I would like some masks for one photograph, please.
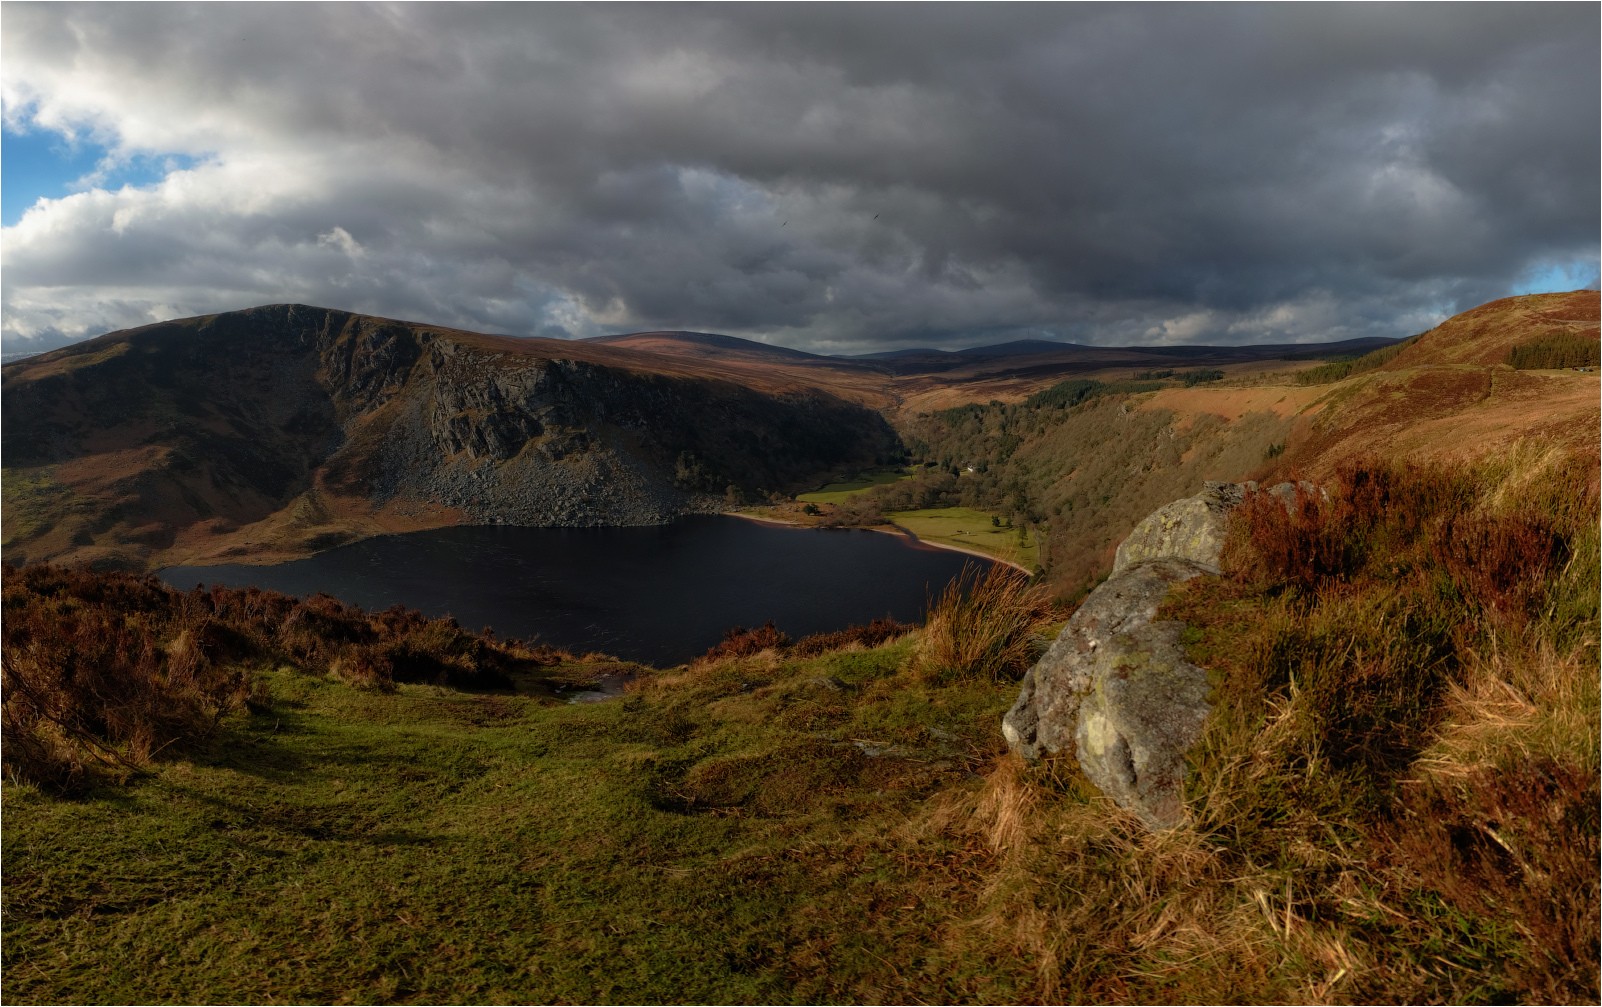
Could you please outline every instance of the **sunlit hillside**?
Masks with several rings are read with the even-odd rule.
[[[1471,460],[1502,454],[1525,442],[1549,449],[1594,454],[1598,449],[1598,366],[1516,370],[1507,360],[1521,348],[1560,332],[1598,346],[1596,291],[1504,299],[1451,319],[1398,349],[1384,349],[1337,364],[1187,382],[1185,372],[1121,372],[1104,380],[1072,379],[1016,403],[977,403],[898,418],[898,427],[922,469],[919,481],[877,488],[844,505],[838,521],[870,523],[886,512],[945,504],[987,510],[1038,534],[1044,574],[1060,591],[1071,595],[1107,572],[1117,543],[1137,521],[1162,502],[1195,492],[1205,480],[1329,478],[1343,461],[1363,457],[1419,460]]]
[[[1397,351],[1281,374],[1074,378],[1012,405],[977,405],[926,415],[908,427],[918,464],[796,501],[816,521],[875,520],[966,503],[974,537],[1038,535],[1046,576],[1030,583],[1006,567],[934,599],[923,626],[882,623],[793,642],[771,626],[739,631],[690,664],[657,669],[470,633],[449,621],[253,591],[178,592],[142,577],[34,565],[6,571],[3,610],[7,996],[13,1001],[754,1002],[1594,1002],[1598,995],[1599,475],[1595,370],[1508,367],[1458,318]],[[998,726],[1026,671],[1072,610],[1056,602],[1090,588],[1135,520],[1207,479],[1283,474],[1317,481],[1291,500],[1251,495],[1231,519],[1220,575],[1176,587],[1160,611],[1211,683],[1211,711],[1184,780],[1185,825],[1156,833],[1096,791],[1067,753],[1030,764],[1009,753]],[[1522,322],[1595,305],[1586,294],[1501,303],[1503,353],[1534,339]]]

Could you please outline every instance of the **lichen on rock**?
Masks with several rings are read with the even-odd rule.
[[[1211,573],[1219,573],[1219,559],[1227,529],[1227,515],[1256,484],[1229,483],[1208,481],[1201,493],[1171,503],[1154,512],[1138,524],[1116,551],[1113,573],[1117,574],[1133,564],[1154,559],[1183,559],[1196,564]]]
[[[1199,565],[1183,560],[1155,560],[1131,566],[1093,591],[1040,661],[1026,674],[1018,700],[1003,720],[1003,732],[1013,750],[1028,759],[1074,752],[1087,778],[1116,802],[1134,812],[1151,828],[1168,828],[1182,823],[1184,816],[1180,795],[1185,753],[1197,741],[1208,710],[1206,672],[1185,659],[1179,640],[1181,623],[1154,621],[1155,613],[1173,585],[1207,572]]]
[[[1180,640],[1183,624],[1154,618],[1173,585],[1206,574],[1216,574],[1229,514],[1256,484],[1208,483],[1201,493],[1163,507],[1142,521],[1118,550],[1113,574],[1087,597],[1040,661],[1025,675],[1017,701],[1003,719],[1002,730],[1011,749],[1028,760],[1072,753],[1089,781],[1152,829],[1176,828],[1187,820],[1182,791],[1187,753],[1199,741],[1209,710],[1207,673],[1186,659]]]

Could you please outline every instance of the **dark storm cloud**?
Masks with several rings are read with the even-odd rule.
[[[167,315],[294,299],[477,328],[573,335],[669,326],[728,331],[836,352],[1038,335],[1102,342],[1307,339],[1415,332],[1448,311],[1504,294],[1533,272],[1597,260],[1597,16],[1589,5],[1259,6],[277,6],[7,6],[3,76],[7,121],[89,134],[126,151],[202,155],[202,163],[154,188],[86,192],[44,206],[4,233],[6,335],[93,331]]]

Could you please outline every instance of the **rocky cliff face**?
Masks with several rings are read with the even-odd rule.
[[[4,449],[8,559],[74,558],[140,566],[198,529],[225,535],[255,525],[263,535],[291,527],[332,541],[362,533],[345,516],[381,512],[429,513],[423,524],[462,522],[537,525],[629,525],[662,523],[684,513],[719,509],[728,499],[793,488],[839,468],[875,464],[899,453],[895,436],[879,414],[812,389],[767,393],[715,378],[655,371],[635,357],[610,365],[602,352],[546,341],[524,343],[297,305],[279,305],[128,330],[9,366],[4,371]]]

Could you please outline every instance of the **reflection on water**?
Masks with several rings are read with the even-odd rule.
[[[598,651],[659,666],[683,662],[716,644],[730,626],[757,626],[770,619],[793,638],[886,617],[920,622],[927,601],[968,564],[984,562],[961,554],[915,546],[900,537],[865,531],[788,528],[707,515],[651,528],[539,529],[499,526],[450,528],[372,539],[280,566],[172,567],[160,572],[164,580],[184,590],[199,584],[251,585],[292,594],[326,593],[371,610],[401,604],[431,615],[452,615],[467,629],[492,626],[500,635],[531,638],[579,652]]]

